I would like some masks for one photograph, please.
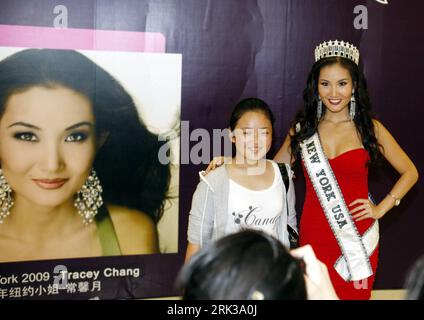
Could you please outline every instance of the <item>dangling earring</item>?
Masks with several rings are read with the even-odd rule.
[[[352,93],[352,95],[350,105],[350,115],[351,121],[353,121],[356,113],[356,102],[355,97],[354,95],[355,91],[353,88]]]
[[[10,210],[14,203],[12,196],[12,190],[6,180],[3,174],[2,169],[0,169],[0,223],[3,223],[3,221],[6,217],[10,215]]]
[[[92,169],[90,174],[86,181],[82,187],[77,193],[76,199],[74,204],[78,211],[78,214],[83,217],[83,222],[86,226],[93,221],[93,219],[98,212],[98,209],[102,206],[103,202],[101,194],[103,190],[100,184],[100,182],[94,170]]]
[[[323,109],[322,105],[322,101],[320,97],[318,97],[317,113],[317,120],[319,121],[321,119],[322,113],[322,109]]]

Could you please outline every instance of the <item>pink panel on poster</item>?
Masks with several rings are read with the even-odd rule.
[[[20,26],[10,25],[0,25],[0,45],[12,47],[45,48],[66,49],[96,50],[115,51],[131,51],[157,53],[165,53],[165,37],[160,33],[100,30],[84,29],[58,29],[46,27]]]

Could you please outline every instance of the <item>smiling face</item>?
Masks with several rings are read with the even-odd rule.
[[[336,113],[347,111],[348,105],[352,96],[353,84],[351,76],[348,69],[342,67],[339,63],[337,63],[326,66],[321,69],[318,81],[318,92],[321,99],[329,112]]]
[[[70,201],[83,184],[89,175],[95,154],[95,137],[94,118],[89,100],[84,96],[70,89],[58,86],[53,88],[33,87],[22,92],[12,94],[6,102],[4,114],[0,120],[0,161],[4,176],[14,192],[15,202],[25,200],[36,205],[54,207]]]
[[[272,124],[270,120],[263,112],[257,111],[249,111],[244,113],[238,121],[235,128],[232,133],[232,142],[235,143],[237,157],[242,158],[249,162],[253,162],[265,158],[265,157],[271,146],[272,138]]]

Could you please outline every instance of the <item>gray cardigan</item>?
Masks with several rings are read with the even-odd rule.
[[[188,233],[188,241],[193,244],[200,245],[201,248],[210,242],[225,236],[227,221],[229,217],[228,212],[229,179],[226,166],[224,165],[203,176],[200,172],[199,175],[201,180],[197,186],[192,199],[192,205],[189,216]],[[294,187],[290,167],[286,164],[289,173],[289,190],[283,194],[283,212],[278,226],[277,224],[277,232],[279,240],[287,247],[289,247],[289,242],[287,228],[287,224],[297,231],[297,224],[295,208],[295,198]],[[287,194],[288,212],[287,216],[286,199]],[[285,190],[284,183],[282,188]],[[280,173],[279,178],[282,179]]]

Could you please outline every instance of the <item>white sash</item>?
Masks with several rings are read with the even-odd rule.
[[[366,231],[362,237],[359,233],[348,209],[337,181],[325,155],[319,139],[318,133],[315,134],[301,143],[301,150],[302,158],[308,174],[329,224],[341,250],[342,254],[335,263],[334,267],[341,277],[346,281],[355,281],[367,278],[373,274],[369,258],[377,246],[379,237],[378,226],[377,219],[370,228]]]

